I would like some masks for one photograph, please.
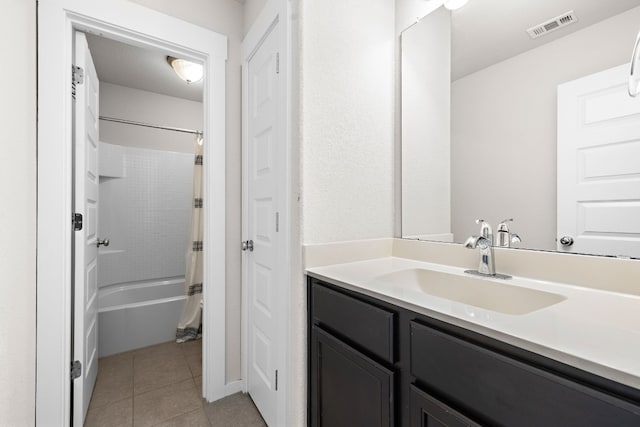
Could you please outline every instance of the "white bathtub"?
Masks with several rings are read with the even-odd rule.
[[[127,283],[108,286],[99,289],[98,298],[99,313],[98,318],[98,349],[100,357],[131,350],[163,342],[174,340],[177,327],[186,297],[184,293],[184,277]]]

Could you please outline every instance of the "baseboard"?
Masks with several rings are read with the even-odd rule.
[[[238,380],[233,382],[232,382],[225,385],[225,387],[224,392],[226,396],[237,393],[238,392],[246,392],[245,382],[242,380]]]
[[[203,396],[205,400],[209,403],[214,402],[221,399],[233,394],[240,392],[246,393],[245,381],[241,380],[237,380],[215,389],[212,393],[208,393],[207,395]]]

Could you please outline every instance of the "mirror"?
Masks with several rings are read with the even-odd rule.
[[[401,33],[402,238],[462,242],[481,231],[475,220],[484,219],[493,226],[495,236],[500,221],[513,218],[507,225],[510,233],[518,233],[522,242],[510,243],[511,247],[640,258],[640,99],[628,96],[629,61],[640,24],[640,0],[470,0],[465,7],[453,11],[440,7]]]

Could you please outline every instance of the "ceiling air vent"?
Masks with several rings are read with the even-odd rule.
[[[577,22],[578,19],[573,10],[568,12],[528,29],[527,32],[532,39],[535,39],[556,30],[560,28]]]

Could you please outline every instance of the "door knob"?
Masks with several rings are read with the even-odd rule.
[[[242,251],[246,251],[253,252],[254,248],[254,244],[253,240],[242,241]]]
[[[569,246],[573,245],[574,241],[574,239],[570,236],[562,236],[559,241],[562,246]]]
[[[106,239],[102,239],[102,240],[99,238],[98,237],[96,246],[99,248],[101,245],[107,247],[109,246],[110,242],[108,238]]]

